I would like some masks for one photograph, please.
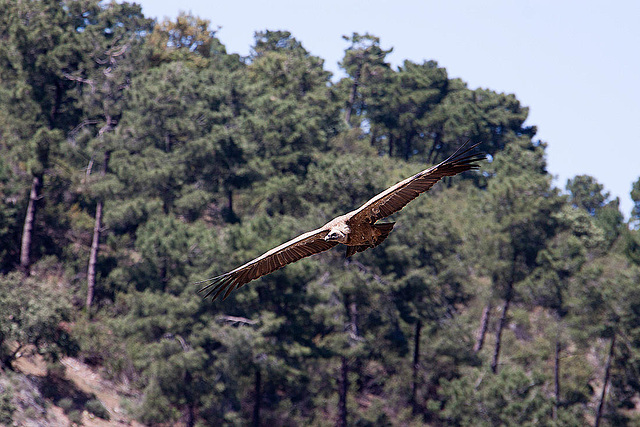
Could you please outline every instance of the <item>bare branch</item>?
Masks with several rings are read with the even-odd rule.
[[[88,84],[91,88],[91,93],[95,93],[95,83],[90,79],[86,79],[78,76],[74,76],[70,74],[65,72],[64,74],[63,72],[63,76],[69,80],[73,81],[77,81],[84,84]]]
[[[218,316],[218,320],[222,322],[238,323],[242,323],[251,325],[255,325],[258,323],[257,321],[242,317],[231,316],[227,315],[220,315],[222,316]]]
[[[86,126],[95,124],[99,124],[99,120],[84,119],[82,122],[69,132],[69,136],[72,137],[76,135],[80,130]]]
[[[92,157],[89,162],[86,169],[85,180],[90,176],[92,169],[92,168],[94,161],[93,157]]]
[[[185,351],[186,352],[191,350],[191,346],[187,344],[185,340],[179,335],[170,333],[166,333],[163,337],[165,339],[173,339],[177,340],[180,344],[184,352]]]

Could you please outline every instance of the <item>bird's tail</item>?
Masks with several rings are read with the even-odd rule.
[[[389,222],[391,223],[387,223],[375,224],[373,226],[382,233],[381,234],[376,240],[374,244],[374,247],[380,244],[387,238],[389,234],[392,230],[395,224],[395,222]]]
[[[355,253],[364,251],[369,248],[375,247],[384,241],[392,230],[395,224],[395,222],[390,223],[374,224],[373,227],[379,230],[381,233],[373,244],[350,246],[347,247],[346,258],[348,258],[355,254]]]

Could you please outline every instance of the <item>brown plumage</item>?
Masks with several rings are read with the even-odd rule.
[[[378,245],[384,241],[391,231],[395,223],[376,224],[376,222],[400,210],[419,195],[427,191],[443,177],[456,175],[464,171],[479,168],[478,162],[486,158],[481,153],[469,154],[478,144],[468,147],[466,143],[447,159],[439,164],[416,174],[394,185],[368,201],[356,210],[333,219],[322,227],[299,236],[269,251],[257,258],[227,273],[198,283],[208,283],[198,292],[204,292],[205,298],[211,295],[213,301],[224,292],[224,300],[234,290],[251,281],[301,259],[327,250],[340,243],[347,245],[346,257]]]

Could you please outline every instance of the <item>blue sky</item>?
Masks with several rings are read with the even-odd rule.
[[[179,2],[167,0],[138,0],[147,16],[174,19],[181,10],[210,20],[212,28],[221,27],[217,34],[229,52],[247,55],[252,44],[254,32],[262,30],[288,30],[313,54],[325,59],[325,67],[336,75],[341,75],[337,64],[348,45],[341,36],[367,32],[379,37],[383,48],[395,48],[389,59],[395,67],[407,59],[420,63],[432,59],[447,68],[450,77],[461,77],[472,89],[479,87],[515,94],[522,104],[531,108],[527,124],[538,126],[538,138],[548,143],[548,169],[556,178],[555,185],[564,189],[567,179],[579,174],[593,175],[615,197],[620,197],[622,211],[628,218],[632,205],[629,194],[632,183],[640,177],[640,1],[478,0],[440,1],[396,0],[329,0],[311,1],[289,0],[252,1],[242,0],[195,0]]]

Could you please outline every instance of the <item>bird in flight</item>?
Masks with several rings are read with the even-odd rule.
[[[456,175],[465,171],[479,168],[478,162],[485,159],[484,153],[470,153],[479,143],[467,148],[468,143],[462,146],[446,160],[430,168],[424,170],[392,186],[369,200],[356,210],[335,218],[320,228],[303,234],[273,249],[237,268],[222,275],[199,282],[207,284],[198,292],[204,293],[204,298],[211,296],[213,301],[224,292],[223,300],[234,290],[253,280],[270,273],[298,260],[327,250],[339,244],[347,245],[346,258],[350,257],[354,254],[377,246],[385,240],[394,227],[394,222],[376,224],[378,220],[385,218],[400,210],[419,195],[427,191],[443,177]]]

